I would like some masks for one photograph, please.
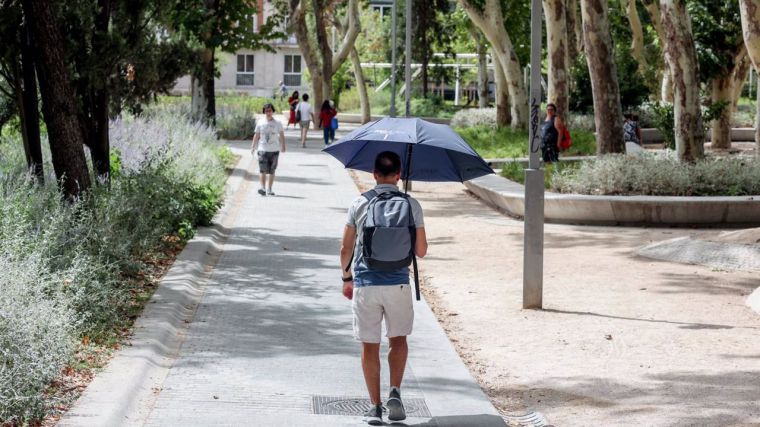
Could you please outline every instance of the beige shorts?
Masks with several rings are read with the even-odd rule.
[[[399,285],[367,286],[354,288],[352,303],[354,336],[356,340],[367,343],[381,343],[381,338],[382,321],[384,317],[388,338],[411,335],[413,325],[414,313],[411,287],[408,283]]]
[[[307,121],[301,121],[300,123],[300,127],[302,128],[309,129],[310,127],[311,121],[305,120]]]

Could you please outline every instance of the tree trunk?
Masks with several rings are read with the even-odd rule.
[[[63,36],[57,23],[54,8],[58,2],[51,0],[23,0],[22,4],[36,54],[35,62],[43,103],[43,112],[47,126],[53,164],[56,176],[66,196],[70,198],[76,198],[90,187],[90,178],[84,154],[83,141],[75,101],[75,95],[65,60],[65,46]]]
[[[206,118],[205,113],[207,110],[206,106],[207,104],[206,93],[202,84],[203,78],[193,75],[191,77],[191,115],[193,120],[204,122]]]
[[[643,30],[641,22],[636,4],[636,0],[621,0],[622,6],[626,13],[631,27],[632,35],[631,53],[638,64],[639,73],[643,75],[644,73],[645,60],[643,52],[644,41]]]
[[[568,80],[567,47],[566,37],[567,33],[565,0],[543,0],[543,7],[545,15],[547,38],[547,44],[549,68],[548,85],[548,96],[549,102],[556,104],[560,117],[567,117],[569,112]]]
[[[665,34],[664,43],[670,71],[674,84],[674,104],[676,149],[680,160],[686,162],[692,162],[704,156],[704,139],[699,94],[698,64],[693,36],[691,31],[690,18],[683,1],[677,0],[660,0],[663,30]]]
[[[291,24],[290,30],[295,34],[303,59],[307,66],[311,75],[313,93],[312,104],[318,112],[324,100],[332,98],[332,78],[334,74],[348,57],[359,33],[360,27],[358,0],[348,0],[345,24],[338,22],[337,17],[334,17],[335,25],[341,32],[345,27],[345,33],[340,45],[334,54],[326,33],[327,21],[324,14],[328,12],[334,12],[334,8],[329,8],[324,0],[311,0],[316,24],[318,46],[314,47],[306,20],[303,0],[289,1],[289,16]],[[315,113],[315,125],[318,119]]]
[[[614,51],[609,28],[607,0],[581,0],[582,17],[585,39],[585,50],[592,86],[595,123],[597,134],[597,151],[599,155],[611,153],[620,153],[625,151],[622,126],[623,120],[616,66],[614,59]]]
[[[756,154],[760,155],[760,73],[758,76],[758,82],[756,92],[757,90],[756,99],[756,110],[755,131],[755,135],[756,149],[755,147]]]
[[[91,97],[90,126],[89,147],[95,175],[103,182],[110,183],[110,152],[109,129],[109,97],[106,83],[109,76],[108,70],[102,77],[104,84],[100,87],[90,83]],[[96,18],[93,48],[96,55],[105,49],[108,35],[111,11],[111,0],[98,0],[99,11]]]
[[[363,124],[371,121],[371,115],[370,104],[364,74],[361,65],[360,57],[356,48],[352,48],[350,56],[353,68],[359,95],[361,108],[362,122]]]
[[[672,78],[668,64],[669,62],[666,51],[663,47],[663,57],[664,61],[663,68],[658,74],[660,81],[660,89],[658,95],[658,100],[666,102],[673,103],[673,91]],[[657,0],[641,0],[649,15],[658,37],[661,41],[665,40],[665,33],[662,26],[660,6]]]
[[[662,72],[660,92],[659,96],[661,101],[670,103],[674,103],[674,93],[673,80],[671,72],[669,66],[667,66],[667,57],[666,59],[666,68]]]
[[[40,183],[44,182],[44,174],[40,132],[40,120],[37,82],[35,73],[34,52],[31,42],[31,36],[27,30],[27,25],[21,28],[22,41],[21,46],[21,62],[20,71],[17,66],[17,99],[21,124],[21,129],[26,158],[28,167]]]
[[[478,104],[479,108],[487,108],[489,105],[489,80],[486,45],[483,41],[483,37],[480,33],[477,38],[478,44]]]
[[[477,28],[470,24],[467,29],[475,43],[478,57],[478,108],[487,108],[489,104],[488,77],[487,48],[482,34]]]
[[[509,90],[509,96],[511,112],[511,127],[516,128],[526,128],[529,119],[528,108],[528,100],[523,81],[523,73],[518,59],[514,51],[511,40],[504,26],[504,18],[500,0],[486,0],[482,11],[478,5],[469,0],[459,0],[461,5],[475,25],[479,27],[491,44],[493,53],[500,63],[504,72]]]
[[[191,76],[191,114],[193,119],[212,126],[215,125],[215,87],[214,76],[215,68],[214,63],[215,55],[213,49],[203,49],[200,53],[199,62],[199,66],[195,74]]]
[[[760,156],[760,0],[739,0],[744,41],[747,47],[748,53],[758,75],[757,104],[757,111],[755,127],[756,127],[755,139],[757,147],[756,151]]]
[[[205,113],[208,123],[212,126],[216,126],[215,79],[215,52],[212,48],[208,50],[209,56],[205,57],[204,60],[203,65],[205,69],[204,75],[205,79],[202,81],[205,83],[203,89],[205,92],[206,108]]]
[[[567,62],[568,66],[573,65],[582,50],[582,36],[581,23],[578,17],[578,0],[566,0],[566,20],[567,42]]]
[[[732,113],[733,79],[732,72],[728,75],[712,79],[711,98],[713,103],[724,102],[728,103],[723,109],[720,115],[711,124],[711,144],[713,148],[727,149],[731,147],[731,130],[730,121]]]
[[[506,76],[499,61],[495,61],[494,73],[496,84],[496,91],[495,95],[496,105],[496,123],[498,127],[505,127],[510,125],[511,121],[511,116],[509,98],[509,90]]]

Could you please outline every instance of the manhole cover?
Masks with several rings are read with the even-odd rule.
[[[313,414],[332,415],[340,415],[361,416],[370,408],[371,404],[368,398],[346,397],[322,396],[313,396],[312,404]],[[411,417],[432,417],[426,405],[424,399],[414,398],[405,398],[403,401],[407,415]]]

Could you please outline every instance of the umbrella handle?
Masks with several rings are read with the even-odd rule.
[[[408,194],[409,184],[409,180],[411,164],[411,160],[413,151],[413,144],[407,144],[406,164],[404,171],[405,178],[404,179],[404,194]]]

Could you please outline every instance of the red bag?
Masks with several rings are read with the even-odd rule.
[[[567,128],[563,126],[562,132],[563,136],[559,146],[560,151],[567,151],[565,150],[571,149],[570,148],[572,144],[572,139]]]

